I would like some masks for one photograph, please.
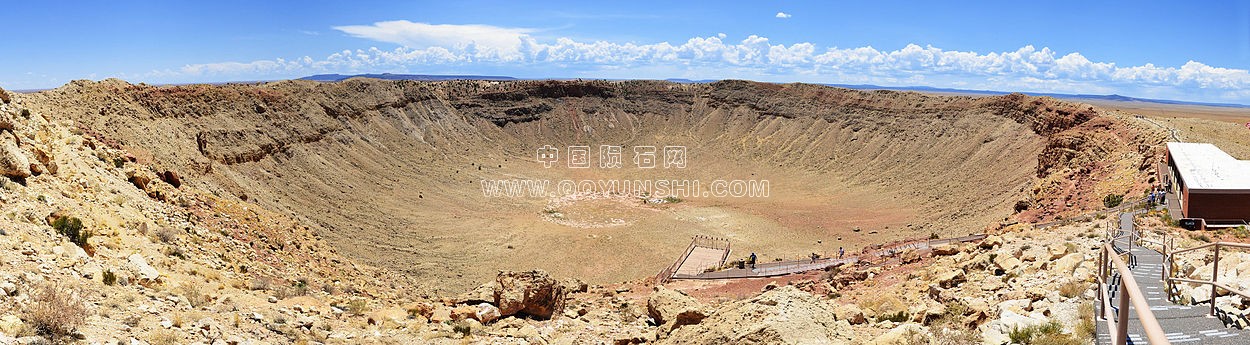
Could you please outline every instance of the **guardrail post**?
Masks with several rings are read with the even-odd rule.
[[[1124,282],[1125,277],[1121,274],[1118,295],[1119,300],[1118,307],[1118,318],[1116,334],[1116,345],[1125,345],[1127,340],[1129,308],[1129,301],[1130,297],[1128,294],[1127,286]]]
[[[1106,285],[1106,251],[1105,240],[1104,245],[1100,247],[1098,262],[1098,280],[1101,285]],[[1106,319],[1107,315],[1105,296],[1103,293],[1099,293],[1099,311],[1100,309],[1099,317],[1102,319]],[[1101,291],[1105,290],[1105,286],[1099,290]]]
[[[1216,297],[1217,287],[1215,283],[1217,283],[1218,275],[1218,265],[1220,257],[1220,244],[1221,243],[1217,242],[1214,248],[1214,256],[1212,277],[1211,280],[1213,284],[1211,284],[1211,315],[1214,316],[1216,309]]]

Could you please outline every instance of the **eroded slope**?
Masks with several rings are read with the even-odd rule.
[[[669,263],[696,233],[731,238],[738,252],[754,251],[768,258],[829,252],[907,237],[966,235],[1018,215],[1022,220],[1047,220],[1100,207],[1103,193],[1140,193],[1157,137],[1088,106],[1019,95],[980,98],[936,96],[885,91],[865,92],[798,84],[782,85],[735,81],[693,85],[638,81],[430,82],[355,80],[326,84],[298,80],[251,85],[153,87],[113,81],[76,83],[28,97],[31,108],[56,118],[72,120],[101,139],[135,154],[140,163],[180,173],[187,182],[225,198],[245,199],[308,224],[348,256],[410,274],[435,287],[460,289],[489,278],[498,269],[546,268],[559,275],[604,282],[646,277]],[[506,179],[768,179],[772,188],[769,198],[690,198],[679,204],[596,206],[581,210],[628,224],[604,228],[583,228],[544,220],[552,200],[545,198],[486,198],[481,191],[481,180]],[[544,168],[533,156],[539,146],[600,145],[681,145],[689,148],[687,169],[590,169]]]

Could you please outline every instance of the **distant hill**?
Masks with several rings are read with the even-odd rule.
[[[431,81],[465,79],[476,80],[496,80],[505,81],[522,79],[506,76],[458,75],[427,75],[382,73],[384,74],[358,74],[354,75],[326,74],[316,75],[300,78],[302,80],[310,80],[326,82],[340,81],[355,77],[361,77],[388,80],[410,80]],[[1109,95],[1046,93],[1021,92],[1035,96],[1045,96],[1070,100],[1093,100],[1127,102],[1137,102],[1176,105],[1190,105],[1224,107],[1241,108],[1250,108],[1248,104],[1196,102],[1156,99],[1139,98],[1113,94]],[[983,95],[1005,95],[1013,92],[985,90],[975,90],[921,86],[883,86],[867,84],[822,84],[828,86],[862,90],[883,90],[929,92],[938,92]],[[709,83],[717,81],[716,79],[706,79],[696,80],[681,78],[669,78],[664,81],[684,84]],[[562,79],[560,78],[539,78],[543,79]]]
[[[1077,94],[1020,92],[1034,96],[1044,96],[1062,99],[1075,100],[1095,100],[1125,102],[1137,102],[1176,105],[1192,105],[1241,108],[1250,108],[1248,104],[1196,102],[1141,98],[1113,94],[1109,95]],[[941,88],[922,86],[910,86],[892,87],[864,84],[822,84],[828,86],[864,90],[883,90],[929,92],[940,92],[985,95],[1001,95],[1013,93],[1009,92],[984,90],[972,90],[948,88]]]
[[[670,78],[664,80],[670,82],[686,84],[703,83],[709,83],[719,81],[715,79],[709,79],[695,80],[680,78]]]
[[[354,75],[326,74],[315,75],[299,78],[301,80],[309,80],[327,82],[333,82],[359,77],[388,80],[410,80],[429,81],[452,80],[464,79],[477,80],[518,80],[516,78],[505,76],[460,75],[426,75],[381,73],[383,74],[358,74]]]

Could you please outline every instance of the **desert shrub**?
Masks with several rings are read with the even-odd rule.
[[[184,283],[179,285],[179,287],[176,292],[187,300],[192,307],[200,307],[206,305],[211,301],[211,297],[203,292],[200,284]]]
[[[168,256],[175,257],[182,259],[186,259],[186,251],[182,247],[178,247],[166,247],[164,250],[164,254]]]
[[[114,158],[112,162],[115,168],[123,168],[126,161],[122,158],[118,157],[119,158]]]
[[[183,343],[182,337],[178,336],[174,331],[170,330],[158,329],[160,330],[155,330],[149,333],[148,342],[153,345],[171,345]]]
[[[1025,344],[1055,344],[1049,338],[1053,336],[1062,336],[1062,325],[1053,320],[1046,323],[1032,325],[1022,328],[1016,327],[1009,331],[1008,335],[1012,343]]]
[[[1204,234],[1199,234],[1195,236],[1194,235],[1194,239],[1199,241],[1206,242],[1211,242],[1211,239],[1207,234],[1203,233]]]
[[[354,315],[362,315],[368,312],[368,308],[367,301],[363,299],[354,299],[347,303],[347,311]]]
[[[103,272],[102,276],[104,284],[111,286],[117,284],[117,277],[115,273],[110,269]]]
[[[89,230],[83,231],[83,225],[80,219],[76,217],[59,216],[52,221],[52,226],[58,233],[67,237],[70,241],[83,248],[87,248],[89,239],[92,235]]]
[[[1071,281],[1060,286],[1059,289],[1060,295],[1066,298],[1071,298],[1076,297],[1080,295],[1085,292],[1087,288],[1086,284],[1080,281]]]
[[[471,327],[468,322],[462,321],[458,321],[453,324],[453,331],[461,334],[465,336],[470,335]]]
[[[1168,212],[1163,212],[1159,217],[1161,222],[1168,226],[1176,226],[1178,225]]]
[[[161,242],[166,243],[170,243],[174,241],[178,238],[178,231],[171,228],[163,227],[158,230],[155,233],[156,238]]]
[[[1094,318],[1094,305],[1090,302],[1086,302],[1081,304],[1078,310],[1079,318],[1079,322],[1076,327],[1075,336],[1080,337],[1094,337],[1096,332],[1096,324]]]
[[[663,198],[663,201],[667,203],[679,203],[683,201],[683,200],[677,197],[673,196],[667,196]]]
[[[1113,208],[1119,206],[1123,201],[1123,195],[1117,194],[1108,194],[1103,198],[1104,205],[1108,208]]]
[[[254,291],[263,290],[269,290],[272,285],[272,279],[267,277],[258,277],[252,279],[249,284],[249,289]]]
[[[22,108],[24,109],[21,109],[20,113],[23,118],[29,119],[29,118],[31,115],[31,113],[29,109],[28,109]]]
[[[905,311],[899,311],[896,313],[888,313],[882,314],[877,316],[877,321],[883,321],[902,322],[906,321],[910,319],[910,315]]]
[[[931,232],[929,236],[929,239],[938,239],[940,238],[939,235],[934,232]]]
[[[24,319],[38,334],[56,340],[70,335],[86,323],[87,315],[87,308],[74,289],[50,284],[41,286],[31,293],[31,303],[26,311]]]
[[[1247,230],[1245,226],[1238,226],[1230,230],[1233,236],[1239,239],[1244,239],[1250,236],[1250,230]]]
[[[982,340],[981,333],[972,327],[964,323],[963,319],[966,314],[970,313],[970,309],[967,305],[957,301],[953,301],[946,304],[945,312],[930,324],[930,330],[934,337],[934,343],[946,345],[968,345],[981,344]]]

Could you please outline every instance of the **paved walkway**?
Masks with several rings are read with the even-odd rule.
[[[1127,248],[1136,258],[1137,265],[1130,268],[1137,283],[1151,308],[1150,308],[1171,343],[1218,344],[1245,344],[1250,342],[1250,332],[1225,327],[1221,321],[1216,318],[1208,316],[1210,305],[1202,304],[1190,306],[1173,304],[1168,300],[1162,279],[1163,255],[1156,251],[1138,246],[1129,247],[1127,239],[1121,239],[1114,243],[1115,247],[1122,250]],[[1139,320],[1130,304],[1129,325],[1129,344],[1146,344],[1147,342]],[[1120,217],[1120,236],[1133,230],[1133,213],[1122,213]],[[1110,336],[1104,322],[1098,319],[1097,344],[1110,344]],[[1118,294],[1112,297],[1111,306],[1118,306]],[[1110,286],[1109,291],[1118,291],[1119,285]]]
[[[837,259],[828,258],[814,260],[801,260],[774,262],[760,262],[754,268],[732,269],[709,272],[703,272],[697,269],[698,274],[685,274],[679,269],[677,273],[673,275],[673,279],[725,279],[770,277],[822,269],[834,266],[858,263],[861,259],[868,260],[874,257],[886,257],[909,250],[927,250],[932,246],[981,240],[986,235],[971,235],[965,237],[912,242],[904,244],[881,249],[865,254]]]

